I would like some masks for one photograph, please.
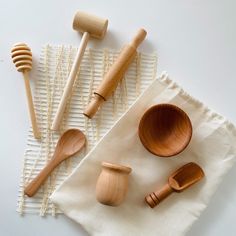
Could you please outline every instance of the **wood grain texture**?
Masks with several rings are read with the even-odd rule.
[[[186,148],[190,141],[192,136],[192,127],[191,122],[187,114],[177,106],[170,104],[159,104],[152,107],[146,111],[140,121],[139,126],[139,136],[142,143],[146,149],[155,155],[162,157],[168,157],[176,155],[183,151]]]
[[[168,179],[168,183],[164,185],[161,189],[159,189],[145,197],[145,200],[148,205],[152,208],[153,208],[157,205],[163,200],[167,197],[173,192],[181,192],[197,182],[201,180],[204,176],[204,172],[200,166],[195,163],[191,162],[183,166],[170,175]]]
[[[41,136],[40,133],[37,123],[35,111],[33,101],[30,85],[30,83],[28,73],[32,68],[32,53],[30,48],[24,43],[18,43],[13,46],[13,47],[11,51],[11,56],[16,67],[18,71],[23,73],[24,80],[28,105],[33,132],[34,136],[36,139],[40,139]]]
[[[86,142],[86,138],[85,136],[80,130],[76,129],[70,129],[63,133],[58,142],[53,156],[52,158],[45,167],[38,175],[38,176],[29,183],[25,189],[24,192],[27,196],[32,197],[37,192],[40,187],[55,168],[63,161],[79,152],[84,146]]]
[[[124,200],[128,189],[128,179],[129,175],[132,170],[130,167],[114,164],[106,162],[102,162],[102,171],[98,179],[96,186],[96,195],[97,201],[105,205],[113,206],[117,206],[121,204]]]
[[[131,42],[131,43],[125,46],[124,47],[116,60],[105,76],[101,82],[99,86],[94,93],[94,98],[93,96],[92,100],[85,110],[83,114],[89,118],[91,118],[95,115],[102,103],[108,99],[117,87],[120,81],[123,77],[129,66],[134,59],[137,53],[137,48],[145,38],[147,33],[144,29],[139,29],[139,30]]]

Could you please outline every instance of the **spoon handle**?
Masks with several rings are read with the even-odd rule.
[[[45,181],[47,178],[59,163],[52,159],[41,171],[27,186],[24,191],[24,192],[28,197],[32,197],[37,192],[40,187]]]

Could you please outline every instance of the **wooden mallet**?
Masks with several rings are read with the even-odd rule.
[[[14,45],[11,51],[11,56],[15,65],[17,69],[17,71],[24,73],[23,74],[25,85],[27,98],[30,115],[32,126],[34,137],[38,139],[40,138],[40,133],[37,125],[35,112],[33,102],[30,85],[28,73],[32,68],[32,54],[30,48],[24,43],[18,43]]]
[[[88,42],[89,38],[92,37],[99,39],[101,39],[105,36],[107,29],[108,24],[108,20],[92,15],[88,14],[84,12],[78,11],[75,16],[74,18],[73,25],[73,29],[82,32],[83,34],[80,46],[76,55],[75,58],[69,77],[65,86],[64,91],[59,104],[51,129],[54,130],[58,130],[66,107],[67,101],[71,94],[73,85],[76,78],[77,73],[86,47]]]

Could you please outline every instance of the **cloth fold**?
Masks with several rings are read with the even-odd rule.
[[[52,195],[51,199],[66,215],[82,225],[90,235],[111,235],[115,236],[132,235],[184,235],[205,208],[211,197],[215,191],[223,176],[232,166],[236,159],[236,128],[225,118],[217,114],[189,95],[179,86],[170,79],[167,74],[163,73],[160,78],[156,79],[144,92],[97,145],[88,154],[81,162],[75,170]],[[168,158],[161,158],[153,155],[144,148],[139,139],[137,131],[139,122],[146,109],[157,103],[170,103],[178,106],[188,114],[192,122],[193,128],[193,134],[191,142],[183,152],[174,157]],[[106,161],[129,166],[133,169],[130,176],[128,193],[124,203],[116,208],[103,205],[96,201],[95,192],[96,182],[101,170],[101,161]],[[181,193],[173,194],[154,209],[149,208],[144,201],[145,196],[164,184],[171,173],[178,168],[189,162],[195,162],[203,168],[206,176],[202,181]]]

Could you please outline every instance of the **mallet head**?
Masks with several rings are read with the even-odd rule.
[[[80,33],[88,32],[90,35],[91,36],[98,39],[102,39],[105,35],[107,30],[108,22],[108,20],[80,11],[79,11],[75,14],[73,22],[73,29],[82,32]]]

